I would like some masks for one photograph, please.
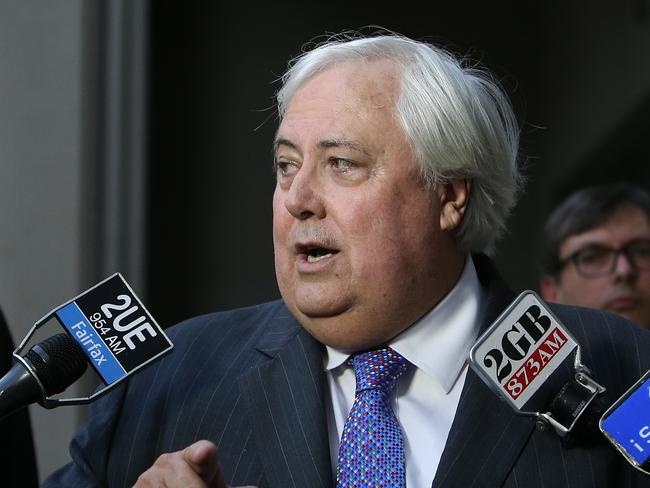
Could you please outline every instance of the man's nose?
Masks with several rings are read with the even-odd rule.
[[[294,177],[285,199],[285,206],[291,215],[298,219],[303,220],[313,217],[320,219],[325,216],[325,208],[321,197],[322,193],[316,170],[309,168],[304,164]]]
[[[625,252],[619,252],[615,257],[615,264],[614,273],[618,276],[627,276],[631,275],[636,274],[636,268],[633,262]]]

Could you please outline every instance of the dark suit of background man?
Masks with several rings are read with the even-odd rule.
[[[11,488],[30,488],[38,486],[38,476],[29,413],[27,409],[23,409],[14,413],[0,421],[0,439],[2,443],[0,447],[0,486]],[[1,309],[0,310],[0,378],[10,370],[12,363],[12,355],[14,348],[13,340]]]
[[[480,332],[514,299],[485,255],[493,249],[519,189],[517,127],[509,102],[489,76],[436,48],[394,35],[331,41],[292,62],[278,94],[280,123],[274,143],[277,183],[272,204],[276,275],[283,300],[188,320],[169,331],[175,346],[173,353],[97,403],[71,445],[72,462],[53,475],[45,486],[131,486],[140,477],[136,486],[204,486],[247,485],[278,488],[333,487],[340,437],[355,394],[355,376],[346,359],[356,353],[387,344],[410,362],[389,400],[404,436],[407,487],[601,487],[641,485],[642,479],[604,442],[569,448],[553,433],[536,429],[533,420],[515,415],[510,407],[498,399],[467,365],[468,351]],[[650,366],[650,334],[619,317],[587,309],[559,306],[553,308],[583,346],[583,359],[615,398]]]
[[[541,289],[543,297],[548,301],[602,309],[619,314],[650,329],[650,195],[644,190],[628,183],[611,183],[585,188],[572,194],[556,208],[549,218],[544,230]]]

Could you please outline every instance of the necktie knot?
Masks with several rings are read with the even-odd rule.
[[[350,360],[354,368],[356,379],[356,394],[366,390],[373,389],[380,390],[386,394],[390,394],[394,388],[398,378],[406,371],[408,363],[403,357],[391,348],[386,347],[381,349],[369,351],[355,355]]]

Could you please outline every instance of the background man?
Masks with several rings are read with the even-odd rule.
[[[542,259],[541,293],[545,300],[607,310],[621,315],[650,329],[650,195],[645,191],[627,183],[615,183],[586,188],[576,192],[559,205],[549,218],[544,230],[544,243]]]
[[[94,405],[89,421],[71,443],[73,462],[50,477],[45,486],[132,486],[224,486],[224,482],[277,488],[341,486],[480,487],[507,486],[602,487],[632,483],[637,475],[604,443],[568,451],[553,433],[536,431],[534,420],[518,416],[488,388],[467,365],[468,351],[478,336],[514,298],[483,253],[492,250],[520,187],[517,167],[518,131],[509,102],[489,76],[433,46],[392,35],[353,39],[338,37],[293,60],[278,94],[280,122],[274,144],[277,182],[273,200],[273,231],[276,273],[282,300],[248,308],[191,319],[169,331],[176,348],[170,355]],[[648,351],[650,334],[616,316],[557,306],[554,311],[567,322],[594,322],[594,331],[573,330],[589,357],[598,357],[593,374],[617,396],[650,365],[648,354],[632,359],[612,351]],[[603,332],[607,325],[621,329],[614,337]]]

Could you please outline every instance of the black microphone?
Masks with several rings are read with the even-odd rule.
[[[17,361],[6,375],[0,379],[0,420],[17,410],[30,404],[41,401],[48,396],[62,392],[83,375],[87,367],[87,362],[85,354],[75,340],[65,333],[59,333],[33,346],[27,353]]]
[[[40,327],[48,325],[53,318],[67,330],[33,346],[25,356],[14,355],[17,362],[0,381],[0,419],[22,406],[37,402],[47,409],[67,405],[85,405],[103,396],[129,377],[170,352],[174,346],[164,332],[120,274],[116,273],[74,298],[54,309],[35,323],[21,343],[18,350],[22,349]],[[52,398],[54,394],[61,393],[84,373],[89,363],[104,385],[88,396],[79,398]]]

